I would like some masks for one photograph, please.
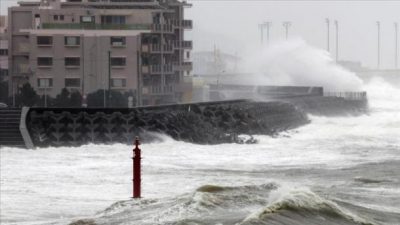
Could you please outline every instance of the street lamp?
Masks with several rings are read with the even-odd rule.
[[[267,45],[269,45],[270,33],[270,28],[272,24],[272,22],[268,22],[270,21],[259,24],[259,28],[261,33],[261,43],[263,46],[264,38],[264,30],[266,27],[267,31]]]
[[[336,62],[338,62],[339,56],[339,25],[337,20],[334,21],[334,22],[336,30]]]
[[[285,29],[286,35],[286,41],[288,39],[289,27],[291,27],[292,23],[290,21],[286,21],[282,23],[284,24],[283,25]]]
[[[327,26],[327,50],[329,53],[330,49],[330,22],[329,18],[327,18],[325,19]]]
[[[378,46],[377,47],[378,54],[377,59],[377,67],[379,70],[380,66],[380,24],[381,26],[380,21],[378,21],[376,22],[377,26],[377,32],[378,36],[377,43]]]
[[[398,23],[396,22],[394,23],[395,31],[395,69],[399,68],[398,67]]]

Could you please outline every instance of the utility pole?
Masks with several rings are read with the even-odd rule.
[[[288,40],[289,28],[291,27],[292,23],[289,21],[285,21],[284,23],[283,21],[283,25],[285,29],[286,35],[286,40]]]
[[[377,65],[378,70],[380,67],[380,21],[377,21],[376,24],[377,24],[378,40],[377,39],[378,43],[376,44],[378,44],[377,49],[378,52]]]
[[[110,91],[111,87],[111,51],[108,51],[108,92],[107,107],[110,107],[111,93]]]
[[[396,22],[394,23],[395,31],[395,69],[399,68],[398,67],[398,23]]]
[[[338,62],[339,56],[339,25],[337,20],[334,21],[334,22],[336,30],[336,62]]]
[[[329,18],[324,19],[326,20],[327,28],[327,51],[330,52],[330,22]]]

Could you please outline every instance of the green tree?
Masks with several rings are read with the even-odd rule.
[[[70,102],[70,93],[67,88],[63,88],[61,91],[61,93],[57,95],[54,101],[54,105],[57,107],[71,107]]]
[[[131,92],[120,93],[122,92],[112,90],[109,92],[106,89],[105,93],[106,99],[106,107],[109,107],[124,108],[128,107],[128,97],[131,96],[134,98],[134,106],[135,104],[135,99],[134,94],[130,91]],[[87,101],[88,107],[104,107],[104,90],[98,90],[95,92],[91,93],[87,95]],[[110,99],[109,98],[109,93],[110,93]]]
[[[81,107],[82,105],[82,96],[79,91],[75,91],[70,94],[70,97],[69,101],[70,107]]]
[[[6,103],[8,100],[8,85],[7,81],[1,81],[0,84],[0,102]]]
[[[28,106],[30,107],[36,105],[39,99],[39,97],[35,91],[31,86],[29,83],[25,83],[19,91],[19,93],[17,96],[17,101],[18,105],[23,106]]]
[[[97,91],[90,93],[87,95],[87,99],[86,99],[88,107],[103,107],[104,104],[103,103],[104,90],[97,90]],[[106,91],[106,98],[108,95],[108,91]]]

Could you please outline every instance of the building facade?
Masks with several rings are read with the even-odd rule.
[[[137,98],[139,105],[150,105],[182,102],[190,100],[192,64],[189,60],[193,42],[184,40],[184,30],[192,28],[192,21],[184,19],[184,8],[191,5],[177,0],[43,0],[39,2],[20,2],[19,6],[9,8],[9,67],[11,76],[10,83],[14,90],[25,82],[29,82],[39,95],[49,95],[53,97],[60,93],[61,89],[65,87],[73,91],[79,91],[84,96],[100,89],[134,93]]]
[[[5,16],[0,16],[0,82],[9,80],[8,79],[8,44],[7,25],[7,17]]]

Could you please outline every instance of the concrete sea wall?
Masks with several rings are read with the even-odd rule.
[[[203,144],[211,144],[241,142],[238,138],[239,134],[253,135],[258,134],[273,135],[281,131],[291,129],[308,123],[309,121],[304,113],[291,104],[282,102],[256,102],[243,100],[172,105],[152,107],[146,107],[127,109],[117,109],[109,108],[105,109],[44,108],[30,108],[26,117],[26,126],[33,146],[43,147],[52,146],[77,146],[92,143],[124,143],[131,144],[135,135],[142,135],[148,132],[156,132],[166,134],[177,140]]]
[[[323,116],[356,116],[368,113],[368,103],[367,99],[347,99],[342,97],[330,96],[309,96],[305,97],[299,97],[287,99],[281,99],[281,101],[287,102],[292,104],[298,107],[306,112],[314,115]]]

